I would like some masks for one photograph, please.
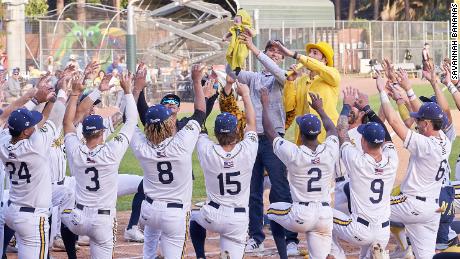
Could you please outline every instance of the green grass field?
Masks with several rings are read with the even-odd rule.
[[[193,170],[195,178],[193,192],[193,202],[204,200],[206,196],[203,173],[196,155],[194,152],[193,159]],[[133,174],[142,175],[142,171],[139,163],[132,153],[131,149],[128,149],[121,163],[119,171]],[[460,139],[458,136],[453,145],[450,160],[451,168],[455,168],[455,163],[460,151]],[[132,195],[129,196],[125,196],[118,199],[117,210],[131,210]],[[428,97],[433,94],[432,88],[427,85],[418,85],[413,87],[418,96],[423,95]],[[206,125],[209,133],[213,136],[215,118],[220,111],[214,109],[208,118]],[[373,109],[377,110],[380,104],[379,97],[376,95],[370,97],[370,103]],[[294,127],[291,127],[286,134],[286,139],[292,140],[294,136]],[[455,109],[455,105],[449,93],[447,95],[451,109]],[[186,116],[191,114],[184,113],[180,116]],[[455,174],[452,172],[451,177]],[[341,103],[338,104],[341,108]]]

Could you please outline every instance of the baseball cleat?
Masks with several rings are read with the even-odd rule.
[[[415,259],[415,257],[412,251],[412,246],[408,246],[408,248],[404,250],[402,250],[398,245],[398,247],[396,250],[389,254],[389,257],[392,259]]]
[[[246,253],[254,253],[263,252],[264,250],[264,244],[262,243],[258,244],[253,238],[250,238],[247,243],[245,250]]]
[[[89,246],[90,240],[88,236],[79,236],[77,243],[78,245],[83,246]]]
[[[144,236],[142,232],[137,225],[133,225],[131,229],[125,229],[124,236],[125,241],[132,242],[136,242],[143,243],[144,241]]]
[[[61,237],[58,236],[57,235],[53,241],[52,246],[52,251],[60,252],[65,251],[66,251],[65,246]]]
[[[295,242],[291,242],[289,243],[288,243],[286,248],[287,250],[287,256],[296,256],[300,255],[299,248],[298,250],[298,246]]]
[[[230,256],[228,251],[223,251],[225,252],[221,253],[219,258],[222,259],[230,259]]]
[[[382,247],[379,243],[373,243],[371,247],[371,258],[374,259],[389,259],[389,255],[388,254]]]

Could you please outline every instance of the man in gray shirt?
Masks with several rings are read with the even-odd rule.
[[[19,77],[19,68],[14,68],[12,72],[12,77],[11,75],[8,79],[7,86],[7,91],[8,97],[12,99],[18,99],[16,98],[20,97],[21,91],[21,89]],[[7,101],[11,101],[13,100],[9,100]]]
[[[226,70],[227,74],[241,83],[249,85],[250,91],[250,96],[256,112],[256,127],[259,138],[258,152],[253,169],[250,189],[249,212],[249,238],[246,248],[246,252],[259,252],[264,249],[263,244],[265,237],[263,230],[263,191],[264,169],[267,170],[272,185],[269,198],[270,203],[277,202],[288,202],[292,203],[289,186],[286,176],[286,169],[284,165],[273,152],[272,144],[264,134],[262,122],[262,107],[260,97],[260,88],[267,88],[269,91],[269,98],[270,102],[269,109],[270,119],[274,124],[274,128],[280,135],[284,135],[285,131],[285,112],[283,104],[283,89],[286,78],[285,73],[286,71],[280,68],[279,64],[283,61],[284,57],[280,50],[269,41],[262,53],[253,43],[251,37],[243,33],[240,39],[257,58],[265,68],[260,72],[254,72],[241,70],[236,76],[228,64]],[[272,232],[278,251],[280,258],[287,258],[286,245],[285,235],[285,229],[274,221],[270,222]],[[289,233],[289,236],[293,236],[293,241],[298,242],[295,233]]]

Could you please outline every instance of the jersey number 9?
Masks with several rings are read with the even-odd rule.
[[[371,188],[370,186],[371,191],[377,194],[378,194],[378,198],[376,200],[374,197],[370,197],[369,200],[374,204],[381,202],[383,198],[384,183],[382,179],[376,179],[371,182]]]

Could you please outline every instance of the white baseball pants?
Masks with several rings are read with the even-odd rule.
[[[337,259],[346,259],[345,252],[338,241],[342,240],[361,248],[360,254],[359,258],[371,258],[371,251],[370,249],[373,243],[379,243],[383,249],[386,247],[388,243],[390,235],[390,230],[389,221],[374,223],[369,222],[363,218],[353,215],[349,216],[337,210],[333,210],[333,232],[332,230],[333,241],[332,248],[330,254],[334,256]]]
[[[315,259],[325,259],[329,253],[331,248],[332,228],[332,210],[328,203],[323,202],[293,203],[277,202],[271,204],[267,212],[268,218],[276,222],[288,230],[299,233],[306,233],[308,248],[310,254],[310,258]]]
[[[161,202],[162,201],[153,201],[150,203],[144,200],[142,204],[141,212],[140,223],[146,227],[150,227],[153,235],[157,235],[159,231],[161,240],[160,245],[163,255],[165,259],[172,259],[183,258],[185,255],[185,249],[189,226],[189,211],[183,208],[182,204]]]
[[[48,208],[34,208],[18,206],[14,204],[9,204],[5,209],[5,223],[16,232],[18,243],[18,259],[26,259],[35,258],[42,259],[47,258],[48,252],[48,245],[49,241],[48,237],[49,225],[48,219],[50,213]]]

